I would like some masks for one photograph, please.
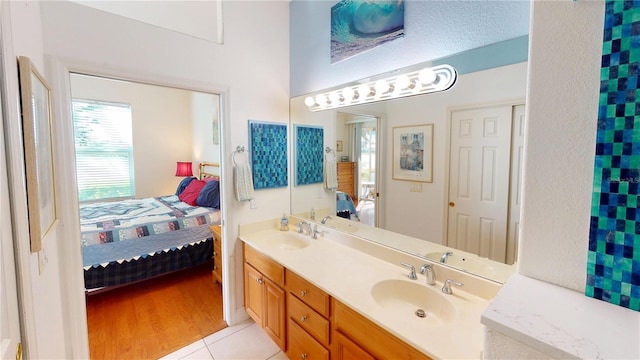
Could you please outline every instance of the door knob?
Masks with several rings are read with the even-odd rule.
[[[453,202],[449,202],[449,207],[455,207],[455,203]]]

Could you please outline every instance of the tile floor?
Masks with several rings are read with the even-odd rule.
[[[230,327],[224,329],[200,340],[162,358],[159,360],[288,360],[287,356],[278,347],[254,321],[248,320],[237,325]]]

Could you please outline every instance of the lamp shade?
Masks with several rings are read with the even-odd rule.
[[[192,166],[192,162],[177,162],[176,172],[175,176],[182,176],[186,177],[189,176],[193,176]]]

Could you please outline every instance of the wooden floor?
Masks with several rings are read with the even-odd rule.
[[[221,285],[214,282],[209,265],[180,272],[113,290],[87,296],[87,310],[90,356],[92,360],[111,359],[157,359],[226,327],[223,317]]]

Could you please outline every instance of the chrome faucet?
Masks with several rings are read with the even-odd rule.
[[[446,294],[453,294],[453,291],[451,285],[454,285],[459,287],[463,287],[464,285],[465,284],[449,279],[447,279],[444,284],[443,289],[442,287],[442,292]]]
[[[312,231],[310,223],[302,221],[297,224],[298,228],[298,233],[303,234],[308,234],[310,235]],[[305,231],[305,227],[307,230],[309,231]]]
[[[333,216],[328,215],[326,217],[325,215],[321,221],[322,224],[326,224],[326,221],[334,218],[331,217]]]
[[[446,263],[448,258],[448,257],[453,255],[453,252],[449,251],[444,253],[443,253],[440,259],[441,264],[442,263]]]
[[[435,285],[436,283],[436,277],[433,265],[429,264],[423,264],[420,269],[420,273],[426,275],[426,283],[429,285]]]
[[[416,280],[417,278],[416,271],[415,273],[415,268],[413,265],[405,263],[401,263],[401,265],[406,267],[409,268],[409,273],[408,278],[412,280]]]

